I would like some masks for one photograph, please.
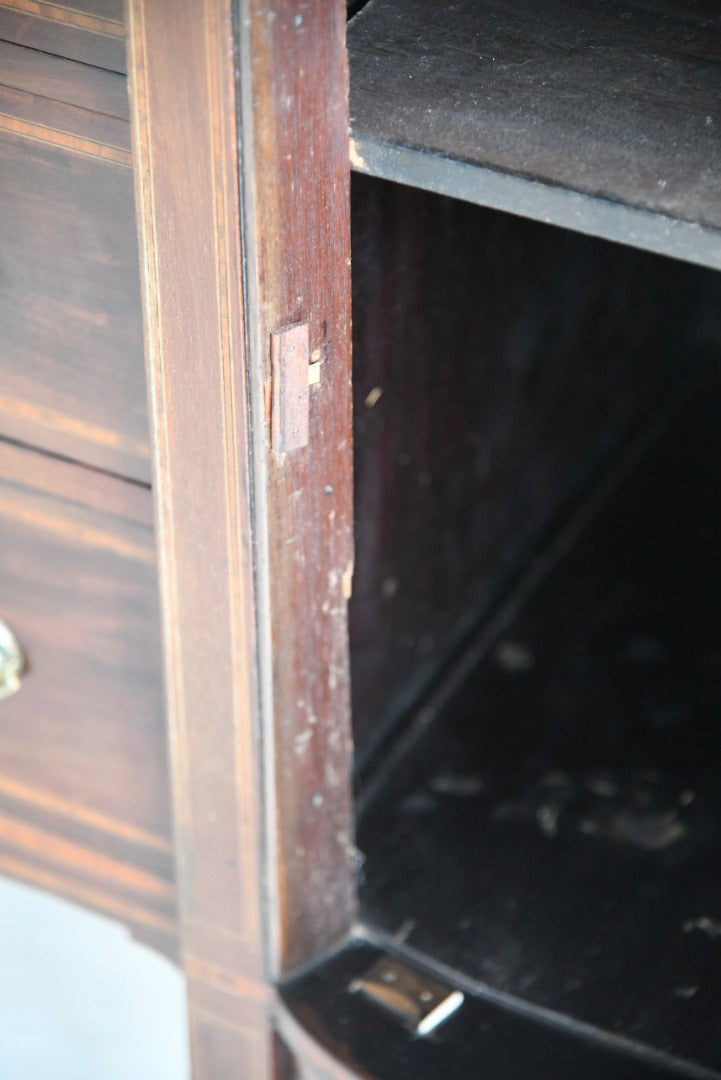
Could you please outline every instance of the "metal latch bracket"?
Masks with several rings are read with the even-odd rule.
[[[463,993],[411,967],[391,955],[383,955],[349,985],[352,992],[360,992],[398,1017],[404,1025],[417,1035],[426,1036],[435,1030],[462,1006],[464,999]]]
[[[273,450],[281,454],[307,446],[309,441],[309,369],[310,361],[309,326],[307,321],[282,328],[271,334],[272,405],[271,410],[271,442]]]

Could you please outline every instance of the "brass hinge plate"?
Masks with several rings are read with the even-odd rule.
[[[465,999],[463,993],[413,968],[388,954],[378,958],[365,973],[353,980],[349,987],[352,992],[360,992],[398,1017],[404,1025],[417,1035],[426,1036],[435,1030],[459,1009]]]

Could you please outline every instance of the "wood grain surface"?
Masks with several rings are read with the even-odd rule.
[[[127,124],[109,117],[10,90],[0,90],[0,158],[3,175],[0,221],[0,319],[3,348],[0,357],[0,433],[90,464],[147,482],[150,473],[140,302]]]
[[[348,223],[343,51],[343,10],[285,4],[270,23],[262,5],[250,5],[243,19],[241,55],[246,239],[249,359],[245,361],[240,294],[235,120],[228,14],[211,4],[176,7],[170,31],[160,5],[132,6],[133,92],[140,179],[153,166],[138,189],[153,392],[166,629],[166,659],[187,950],[230,970],[259,974],[262,961],[282,968],[300,962],[343,932],[352,909],[346,603],[350,582],[350,422],[347,271]],[[325,371],[311,403],[309,448],[269,462],[263,390],[270,367],[270,331],[297,321],[309,321],[311,354],[319,348]],[[259,919],[259,693],[262,697],[264,751],[268,764],[268,843],[272,955],[262,946]],[[253,555],[263,597],[263,672],[258,683],[254,620]],[[255,520],[251,522],[246,363],[250,369],[255,455]],[[286,100],[308,118],[307,137],[292,120]],[[183,215],[173,216],[179,174],[183,176]]]
[[[245,383],[233,39],[230,7],[211,0],[133,0],[128,6],[129,64],[143,296],[152,409],[168,725],[184,967],[194,983],[216,987],[251,985],[263,975],[259,730],[255,670],[255,619]]]
[[[273,965],[283,971],[306,962],[344,933],[353,917],[355,864],[349,773],[351,756],[347,614],[353,574],[349,239],[345,17],[344,4],[288,2],[273,8],[273,19],[261,0],[247,4],[248,32],[241,37],[241,113],[243,129],[249,349],[258,538],[267,545],[267,563],[259,562],[261,619],[268,619],[260,639],[269,772],[267,781],[273,899],[278,914]],[[271,376],[269,357],[271,333],[300,321],[309,323],[311,357],[321,361],[320,382],[310,390],[309,446],[283,454],[268,453],[269,432],[261,408],[264,385]]]
[[[169,949],[175,934],[175,909],[155,569],[150,494],[146,489],[0,441],[0,533],[3,556],[0,566],[0,614],[18,637],[28,662],[20,692],[3,702],[0,709],[0,869],[79,900],[160,936]]]
[[[50,54],[116,72],[125,72],[125,30],[122,15],[122,3],[93,4],[94,10],[83,11],[78,4],[63,4],[41,0],[0,0],[0,39]]]
[[[123,75],[60,57],[31,48],[17,45],[0,39],[0,77],[3,84],[15,89],[37,94],[84,108],[91,109],[121,119],[128,120],[128,109],[126,80]]]
[[[47,143],[75,151],[84,155],[114,161],[130,168],[130,128],[126,121],[106,115],[0,85],[0,130],[14,132],[34,141]]]
[[[189,977],[196,1067],[219,1076],[241,1052],[251,1014],[258,1055],[244,1060],[245,1076],[277,1076],[265,1043],[271,1020],[266,979],[310,957],[343,933],[353,910],[346,609],[351,573],[350,410],[347,163],[343,5],[277,4],[271,20],[265,3],[243,3],[234,28],[230,4],[191,0],[170,3],[131,0],[129,60],[146,331],[152,399],[168,704],[184,964]],[[310,325],[310,358],[322,365],[321,384],[310,389],[309,447],[271,460],[269,418],[265,409],[272,332],[303,320]],[[242,171],[238,174],[238,107],[242,118]],[[241,70],[240,102],[236,100],[235,55]]]

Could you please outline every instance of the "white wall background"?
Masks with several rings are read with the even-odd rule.
[[[122,925],[30,887],[0,878],[0,1080],[189,1080],[184,982],[176,967],[146,947],[134,942]]]

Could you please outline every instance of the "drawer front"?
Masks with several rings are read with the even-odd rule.
[[[8,87],[104,114],[113,117],[128,120],[129,111],[126,78],[122,75],[6,41],[0,36],[0,70],[3,84]],[[2,34],[2,13],[0,9],[0,35]]]
[[[19,692],[0,702],[0,870],[72,896],[169,941],[174,933],[174,899],[155,567],[149,493],[143,488],[0,442],[0,616],[16,635],[27,661]]]
[[[126,97],[125,77],[1,42],[0,53],[10,52],[16,62],[0,65],[0,295],[0,434],[122,475],[148,482],[150,474],[141,313],[128,122],[119,115]]]
[[[126,71],[124,22],[122,0],[74,0],[70,3],[53,0],[0,0],[0,39],[31,48],[43,53],[79,61],[84,64],[119,72]]]

